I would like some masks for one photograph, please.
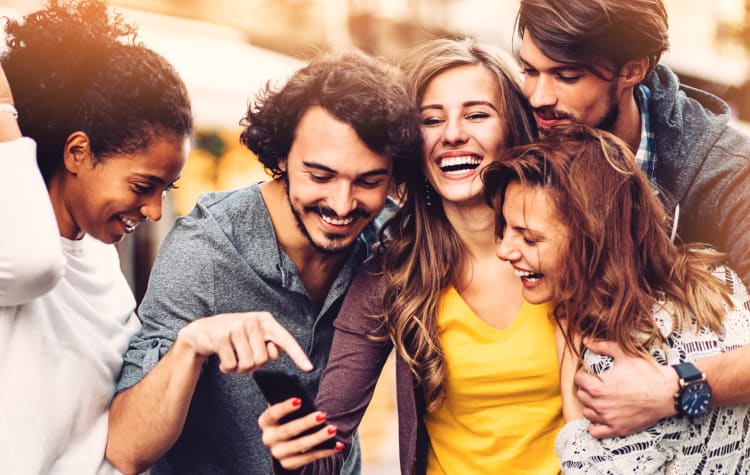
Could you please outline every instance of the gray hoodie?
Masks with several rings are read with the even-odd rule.
[[[657,158],[656,177],[664,204],[672,211],[679,202],[678,234],[683,242],[701,242],[709,244],[728,254],[729,264],[741,277],[746,286],[750,283],[750,138],[729,125],[730,113],[729,106],[719,98],[706,92],[680,84],[675,74],[666,66],[659,65],[644,81],[652,93],[649,103],[650,127],[654,134]]]

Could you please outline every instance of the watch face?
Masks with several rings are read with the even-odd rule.
[[[711,399],[711,390],[707,383],[702,382],[689,385],[684,390],[682,394],[681,403],[682,411],[686,416],[691,417],[699,416],[705,414],[709,407]]]

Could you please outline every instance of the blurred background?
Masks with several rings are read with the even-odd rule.
[[[109,2],[128,22],[138,24],[140,41],[164,55],[178,70],[188,86],[194,109],[196,128],[190,160],[178,184],[179,188],[169,195],[161,222],[144,225],[119,245],[123,268],[139,301],[145,290],[151,265],[162,240],[177,215],[188,213],[199,194],[211,190],[238,188],[268,178],[251,153],[239,144],[240,120],[256,92],[269,81],[282,82],[318,50],[356,47],[394,60],[409,46],[431,37],[473,36],[477,41],[495,44],[512,53],[514,45],[513,26],[519,0],[119,0]],[[715,93],[731,104],[737,127],[750,131],[750,0],[665,0],[670,18],[671,49],[661,61],[671,66],[684,82]],[[393,368],[387,366],[361,430],[366,475],[398,473],[397,431],[393,393]],[[43,5],[39,0],[0,0],[0,16],[16,17]]]

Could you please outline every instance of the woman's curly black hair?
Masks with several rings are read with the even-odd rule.
[[[51,0],[44,8],[27,15],[21,20],[8,20],[5,26],[8,50],[0,59],[11,86],[22,132],[36,141],[39,167],[48,182],[62,164],[64,146],[68,136],[75,131],[84,131],[89,137],[92,153],[99,160],[116,153],[132,153],[148,147],[156,137],[171,134],[181,137],[192,134],[193,123],[187,89],[174,68],[160,55],[136,42],[136,27],[124,23],[119,15],[110,15],[104,2],[97,0],[66,1]]]
[[[333,116],[351,126],[370,150],[394,158],[394,177],[397,183],[403,182],[404,176],[419,165],[422,143],[418,110],[406,90],[402,71],[385,61],[356,50],[322,53],[297,72],[278,90],[269,82],[249,107],[246,116],[241,122],[245,128],[240,137],[241,142],[257,155],[260,161],[276,179],[285,175],[279,167],[279,161],[285,159],[291,147],[297,125],[301,117],[310,106],[321,106]]]

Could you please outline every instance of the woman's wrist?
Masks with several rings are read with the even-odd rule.
[[[0,103],[0,142],[11,141],[20,138],[22,135],[17,120],[18,114],[13,104],[5,102],[7,103]]]

